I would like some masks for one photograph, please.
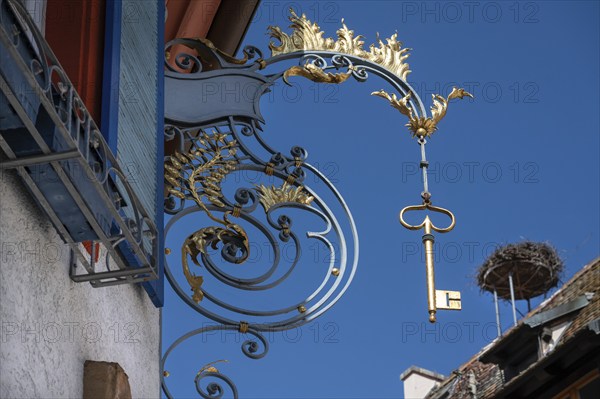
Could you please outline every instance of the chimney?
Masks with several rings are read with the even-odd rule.
[[[432,389],[446,378],[445,376],[416,366],[411,366],[400,375],[400,379],[404,382],[404,399],[423,399]]]

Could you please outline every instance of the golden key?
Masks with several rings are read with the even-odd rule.
[[[401,224],[406,228],[412,230],[419,230],[424,229],[424,234],[422,238],[425,249],[425,257],[427,286],[429,321],[433,323],[436,321],[436,313],[438,309],[447,310],[461,310],[461,295],[459,291],[435,290],[434,267],[434,251],[433,251],[434,237],[432,231],[443,233],[451,231],[455,225],[455,217],[452,212],[446,209],[434,206],[427,202],[421,205],[414,205],[405,207],[400,211],[399,218]],[[410,225],[404,219],[404,213],[412,211],[420,211],[427,210],[444,214],[450,217],[451,221],[450,225],[445,228],[439,228],[433,224],[428,215],[426,215],[422,223],[418,225]]]

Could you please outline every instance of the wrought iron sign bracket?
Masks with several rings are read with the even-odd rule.
[[[260,99],[278,79],[288,83],[292,77],[302,77],[318,83],[339,84],[352,79],[363,83],[373,74],[392,87],[392,95],[383,90],[371,93],[387,100],[391,106],[410,119],[406,125],[421,147],[423,178],[422,204],[404,208],[400,215],[401,225],[412,230],[424,229],[423,241],[427,255],[426,267],[429,319],[434,323],[437,310],[457,310],[461,308],[459,292],[434,289],[433,232],[446,233],[454,227],[455,217],[449,210],[433,206],[427,180],[426,140],[436,131],[451,101],[472,95],[456,87],[448,96],[434,95],[429,114],[418,95],[406,80],[410,70],[406,61],[409,49],[403,48],[396,34],[365,49],[362,39],[345,25],[337,31],[337,39],[325,38],[318,25],[290,11],[293,31],[289,35],[276,27],[270,27],[270,35],[276,41],[270,43],[271,57],[265,59],[261,51],[253,46],[244,47],[242,59],[236,59],[220,51],[205,39],[177,39],[167,44],[165,54],[165,119],[165,141],[174,150],[165,159],[165,212],[170,215],[165,231],[167,245],[177,241],[176,237],[186,237],[180,251],[166,250],[165,274],[177,295],[195,311],[222,325],[194,330],[182,336],[166,349],[162,362],[164,391],[168,397],[173,397],[167,386],[167,358],[180,344],[207,331],[230,330],[253,335],[258,341],[248,340],[242,346],[243,353],[252,358],[264,357],[269,347],[261,333],[298,327],[315,319],[334,305],[347,290],[355,274],[358,260],[358,237],[351,212],[334,185],[308,161],[308,152],[300,147],[292,147],[288,155],[269,146],[262,134],[264,119],[260,111]],[[332,254],[326,269],[320,270],[322,280],[319,286],[299,300],[278,308],[258,309],[251,306],[252,301],[237,300],[238,296],[271,290],[285,283],[301,260],[301,237],[290,215],[292,211],[315,216],[325,223],[325,229],[304,232],[305,239],[321,241]],[[249,278],[234,276],[231,265],[244,265],[251,255],[250,234],[262,234],[270,244],[274,260],[266,273]],[[195,387],[203,398],[217,397],[224,392],[223,382],[237,395],[237,389],[231,380],[209,364],[196,374]],[[238,186],[233,194],[224,192],[224,183],[228,177],[243,171],[252,171],[275,180],[276,184],[260,184],[253,187]],[[435,227],[427,215],[420,225],[410,225],[403,218],[407,211],[440,212],[450,217],[450,224],[443,228]],[[297,251],[286,272],[276,273],[284,267],[280,251],[283,243],[292,243]],[[238,292],[227,300],[219,296],[217,285]],[[326,195],[307,182],[321,182],[334,200],[328,203]],[[230,96],[231,87],[244,88],[243,96]],[[221,381],[202,385],[202,380],[209,377]],[[289,60],[298,60],[298,65],[289,66]],[[200,229],[191,232],[189,227],[199,225]]]

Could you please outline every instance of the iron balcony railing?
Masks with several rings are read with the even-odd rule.
[[[51,49],[20,2],[13,0],[0,0],[0,146],[4,152],[0,169],[15,169],[35,199],[51,220],[63,239],[72,248],[71,277],[76,282],[89,281],[94,287],[154,280],[158,278],[158,262],[160,255],[158,230],[153,217],[142,205],[121,167]],[[94,244],[91,255],[87,254],[80,242],[89,241],[102,243],[106,253],[105,261],[95,263]]]

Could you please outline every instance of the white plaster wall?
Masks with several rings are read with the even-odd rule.
[[[424,376],[417,373],[413,373],[404,380],[404,399],[423,399],[431,390],[437,383],[436,381],[430,378]]]
[[[159,309],[155,308],[142,288],[130,285],[94,288],[88,283],[75,283],[70,280],[68,272],[69,248],[62,240],[43,212],[36,205],[16,174],[0,171],[0,398],[81,398],[83,390],[83,365],[85,360],[118,362],[128,375],[134,398],[156,398],[160,397],[159,374],[159,346],[160,332]]]

